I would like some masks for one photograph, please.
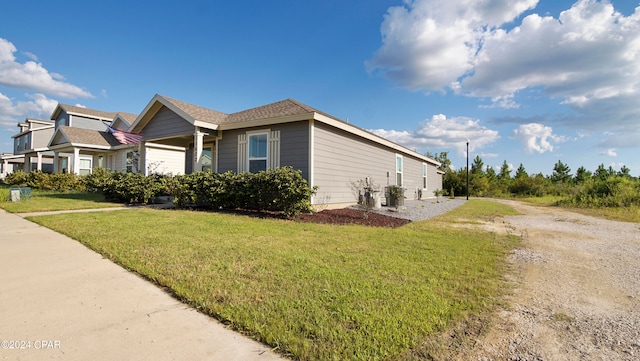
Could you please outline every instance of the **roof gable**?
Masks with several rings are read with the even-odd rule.
[[[162,107],[166,107],[191,124],[195,126],[203,126],[214,129],[228,116],[227,114],[171,98],[156,94],[147,105],[130,127],[130,131],[135,132],[140,132]]]
[[[107,132],[65,126],[61,126],[56,131],[49,144],[49,147],[64,145],[79,146],[86,146],[100,148],[108,148],[121,145],[119,141],[115,139],[111,133]]]

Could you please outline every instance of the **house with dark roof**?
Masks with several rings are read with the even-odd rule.
[[[440,164],[435,160],[295,100],[289,99],[234,113],[227,114],[160,95],[155,95],[129,128],[130,132],[141,134],[143,139],[139,149],[140,172],[186,174],[198,171],[227,172],[255,172],[289,165],[301,171],[310,186],[318,186],[318,191],[311,203],[353,203],[355,199],[350,183],[367,177],[380,186],[397,185],[406,189],[405,196],[410,199],[415,198],[420,194],[430,195],[434,190],[442,188],[442,174],[436,169]]]

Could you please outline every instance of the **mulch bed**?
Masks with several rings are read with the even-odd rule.
[[[402,226],[411,222],[410,220],[398,218],[374,212],[370,212],[366,217],[362,210],[349,208],[325,210],[320,212],[312,213],[304,213],[295,219],[301,222],[341,225],[348,224],[354,224],[377,227],[383,227],[394,228]],[[262,218],[268,218],[285,219],[281,212],[245,210],[238,209],[232,210],[225,209],[221,210],[215,210],[205,207],[192,207],[188,208],[194,211],[215,212],[227,213]]]
[[[303,222],[307,222],[342,225],[345,224],[354,224],[379,227],[388,227],[393,228],[401,226],[411,222],[410,220],[393,217],[377,213],[371,212],[365,218],[364,211],[350,208],[342,208],[344,209],[323,210],[323,211],[311,214],[304,214],[300,215],[299,220]]]

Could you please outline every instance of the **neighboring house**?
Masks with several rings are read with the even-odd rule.
[[[7,175],[15,171],[23,168],[24,160],[24,155],[15,155],[11,153],[2,153],[0,156],[0,179],[4,180]]]
[[[137,116],[133,114],[120,112],[107,112],[63,104],[59,104],[54,111],[51,118],[55,123],[55,132],[48,143],[48,147],[52,152],[53,172],[72,172],[78,174],[89,174],[94,167],[102,167],[114,170],[121,170],[126,169],[135,171],[133,157],[127,159],[127,154],[132,154],[138,147],[119,142],[108,129],[110,127],[125,131]]]
[[[33,170],[52,172],[53,170],[52,154],[47,147],[48,143],[54,132],[54,122],[50,120],[42,120],[27,118],[24,122],[18,123],[19,133],[13,136],[14,144],[13,155],[22,155],[24,158],[22,171],[29,172]]]
[[[179,174],[186,174],[201,170],[217,172],[254,172],[284,166],[290,166],[301,171],[303,176],[311,186],[318,186],[318,192],[312,200],[312,204],[326,204],[353,203],[356,199],[350,187],[351,182],[369,177],[378,185],[399,185],[406,189],[405,196],[410,199],[416,199],[419,189],[425,197],[433,195],[433,191],[442,188],[442,173],[437,170],[438,162],[423,155],[294,100],[290,99],[235,113],[227,114],[159,95],[155,95],[128,130],[143,136],[139,154],[140,170],[147,174],[153,172]]]

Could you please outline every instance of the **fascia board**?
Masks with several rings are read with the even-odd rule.
[[[68,115],[79,116],[87,118],[91,118],[96,119],[103,121],[112,121],[113,119],[114,118],[99,116],[91,114],[84,113],[78,112],[67,112]]]
[[[197,127],[204,128],[212,130],[217,130],[219,129],[219,125],[206,122],[198,120],[194,120],[193,123],[193,125]]]
[[[161,144],[155,143],[145,142],[144,146],[146,147],[171,150],[181,151],[185,151],[187,149],[184,147],[174,146]]]
[[[75,148],[95,149],[104,150],[111,150],[112,147],[110,146],[104,146],[92,144],[74,143],[70,143],[71,146]]]

